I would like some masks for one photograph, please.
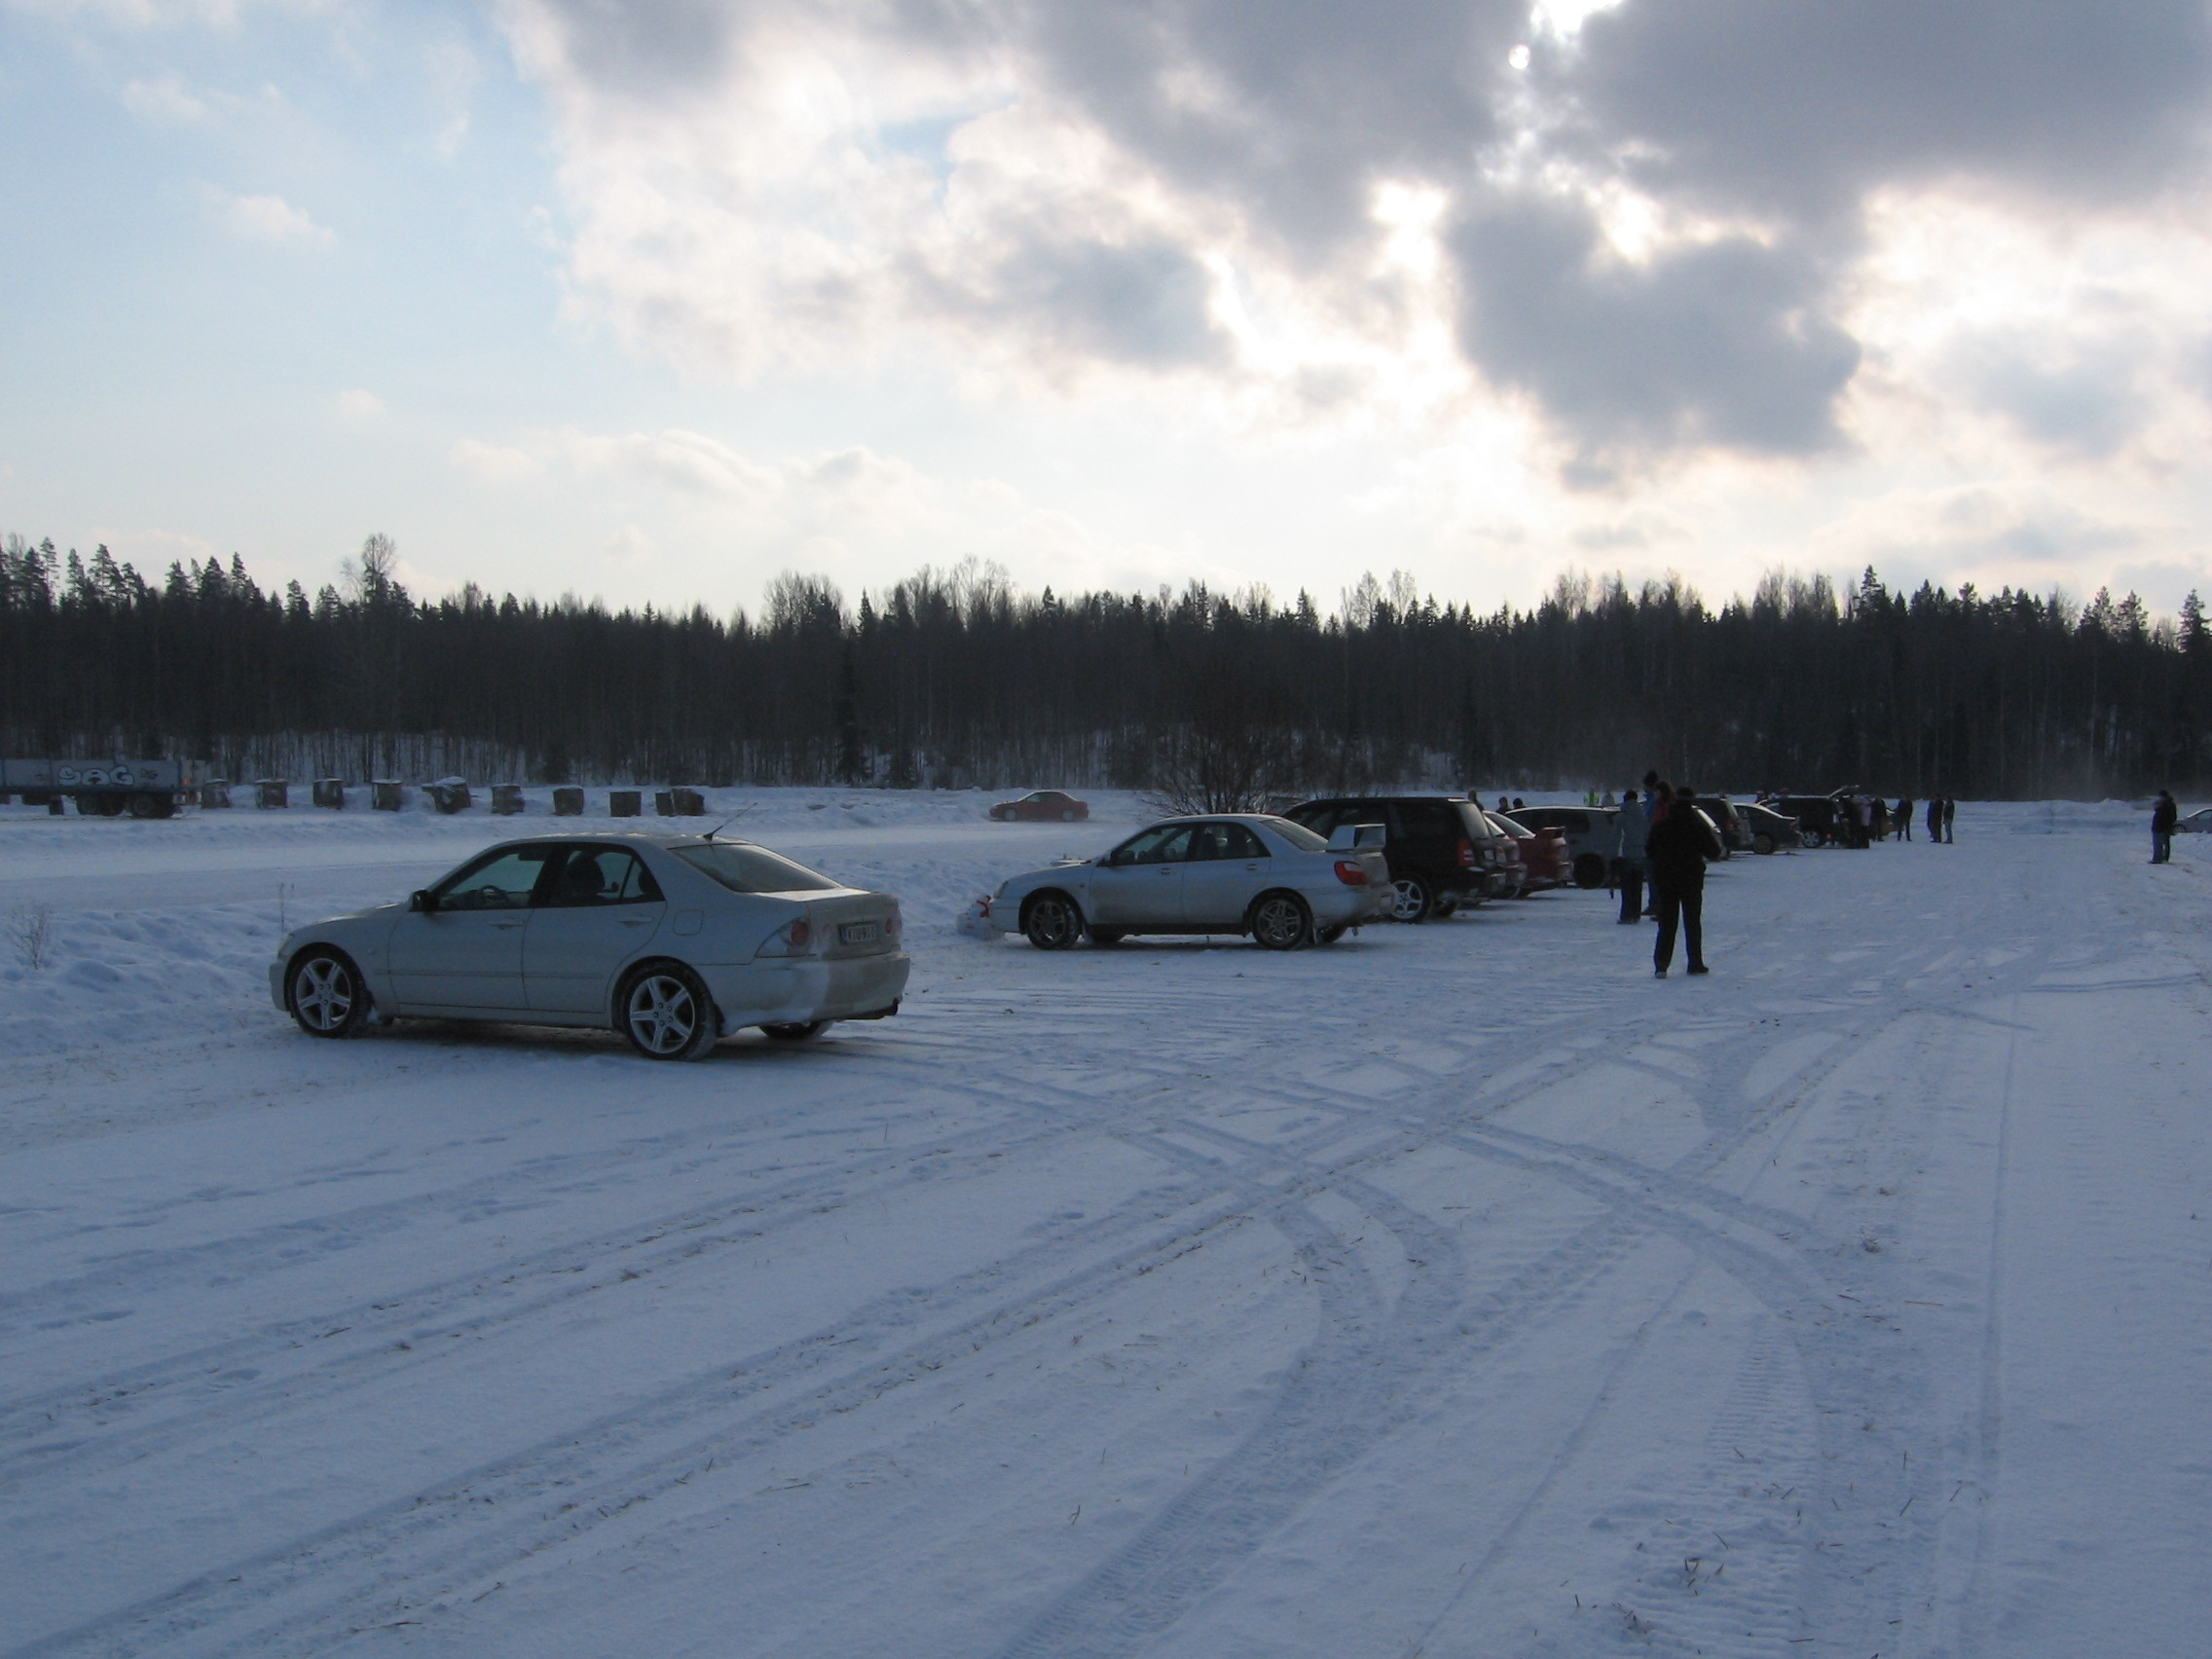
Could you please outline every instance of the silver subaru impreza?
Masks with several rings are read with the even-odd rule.
[[[1348,928],[1388,915],[1395,899],[1382,846],[1382,827],[1346,825],[1329,840],[1286,819],[1256,813],[1172,820],[1152,826],[1096,859],[1058,865],[1009,879],[984,902],[983,921],[1000,933],[1021,932],[1038,949],[1069,948],[1085,937],[1101,945],[1139,934],[1246,935],[1272,950],[1334,941]]]
[[[615,1029],[648,1059],[699,1058],[721,1037],[751,1025],[784,1041],[812,1038],[835,1020],[879,1018],[896,1014],[909,972],[896,897],[851,888],[761,846],[743,840],[602,831],[535,837],[497,844],[409,899],[296,929],[283,940],[269,970],[274,1001],[313,1036],[340,1038],[395,1017],[422,1016]]]

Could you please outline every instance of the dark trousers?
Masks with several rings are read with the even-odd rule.
[[[2154,830],[2153,835],[2153,863],[2159,864],[2170,862],[2171,848],[2171,837],[2170,833]]]
[[[1623,860],[1616,863],[1616,870],[1620,893],[1619,920],[1624,924],[1641,919],[1643,905],[1643,866],[1637,861]]]
[[[1658,935],[1654,952],[1655,969],[1665,970],[1672,965],[1678,926],[1683,936],[1687,967],[1703,967],[1702,944],[1702,888],[1701,884],[1680,888],[1659,886],[1655,888],[1659,919]]]

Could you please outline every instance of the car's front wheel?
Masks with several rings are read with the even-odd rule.
[[[782,1022],[765,1024],[760,1028],[767,1037],[785,1043],[800,1043],[818,1038],[835,1022],[827,1019],[801,1022]]]
[[[1294,894],[1277,892],[1264,895],[1255,904],[1251,913],[1251,933],[1255,940],[1264,947],[1273,950],[1291,950],[1311,940],[1313,928],[1311,913],[1305,902]]]
[[[345,953],[329,946],[312,946],[296,955],[288,967],[285,983],[287,1008],[302,1030],[314,1037],[334,1039],[357,1035],[365,1026],[373,1005],[355,966]]]
[[[1393,920],[1404,923],[1419,923],[1427,918],[1433,906],[1433,898],[1426,884],[1417,876],[1398,877],[1393,883],[1395,895],[1391,914]]]
[[[1043,950],[1071,949],[1083,937],[1085,930],[1084,917],[1071,898],[1056,892],[1048,892],[1033,897],[1022,912],[1022,932],[1034,947]]]
[[[664,963],[642,967],[626,980],[619,999],[620,1031],[642,1056],[655,1060],[682,1060],[701,1057],[713,1047],[717,1037],[717,1015],[709,994],[695,974],[680,964]]]
[[[1754,853],[1763,856],[1773,854],[1776,850],[1776,843],[1771,833],[1760,831],[1753,835],[1751,846]]]
[[[1574,866],[1574,878],[1578,887],[1585,890],[1593,890],[1604,886],[1606,878],[1606,862],[1603,856],[1595,853],[1586,853],[1576,858]]]

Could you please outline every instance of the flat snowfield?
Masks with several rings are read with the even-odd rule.
[[[555,829],[536,791],[524,820],[236,810],[154,825],[12,815],[0,824],[0,920],[52,912],[43,967],[0,938],[0,1631],[5,1656],[417,1654],[574,1659],[1670,1655],[2164,1659],[2212,1651],[2211,848],[2150,867],[2146,815],[2121,805],[1963,808],[1955,842],[1730,861],[1708,884],[1710,979],[1652,979],[1649,924],[1617,925],[1608,894],[1563,892],[1280,956],[1224,940],[1049,953],[957,935],[958,909],[999,877],[1116,839],[1137,809],[1117,799],[1090,826],[991,826],[977,795],[764,795],[735,830],[906,901],[915,971],[903,1013],[792,1049],[745,1035],[689,1066],[642,1062],[609,1036],[411,1023],[340,1044],[308,1039],[269,1005],[264,971],[280,924],[404,893],[503,833]]]

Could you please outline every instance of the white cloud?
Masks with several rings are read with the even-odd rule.
[[[151,122],[172,124],[196,124],[208,120],[212,112],[207,101],[186,88],[178,75],[166,74],[151,80],[133,79],[126,84],[120,95],[124,104],[134,116]]]
[[[275,195],[228,196],[215,192],[222,223],[234,234],[247,240],[281,245],[301,245],[327,249],[335,244],[335,233],[315,222],[307,212]]]
[[[351,421],[370,421],[382,416],[387,407],[382,398],[364,388],[350,388],[341,392],[336,399],[337,411],[342,418]]]
[[[536,474],[541,469],[538,460],[526,450],[513,446],[489,443],[473,439],[461,439],[451,448],[449,459],[456,467],[481,483],[498,486],[513,484]]]

